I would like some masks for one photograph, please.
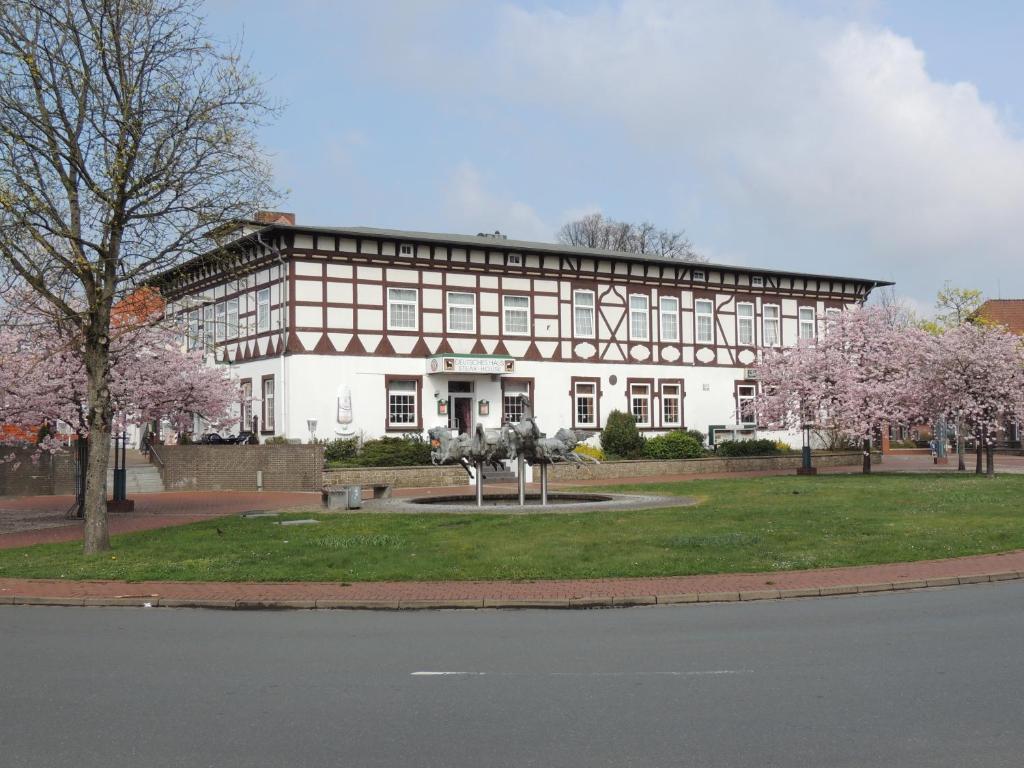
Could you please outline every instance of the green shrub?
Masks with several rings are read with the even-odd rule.
[[[694,438],[699,445],[704,446],[706,439],[706,434],[698,430],[694,429],[685,429],[684,432]]]
[[[690,433],[679,430],[651,438],[646,441],[644,448],[645,457],[653,459],[682,459],[703,457],[705,453],[702,444],[695,439]]]
[[[633,415],[616,410],[609,414],[605,427],[601,433],[600,440],[603,451],[609,458],[631,459],[643,457],[645,439],[638,431]]]
[[[288,439],[284,436],[280,435],[277,435],[266,438],[264,441],[264,445],[284,445],[289,444]]]
[[[350,465],[367,467],[386,466],[412,466],[430,464],[431,459],[430,455],[431,451],[429,443],[413,437],[386,437],[375,440],[366,441],[355,458],[342,463]]]
[[[757,456],[766,456],[779,455],[783,453],[775,441],[768,439],[757,439],[755,440],[726,441],[719,443],[716,448],[716,453],[721,456],[728,457]]]
[[[340,462],[352,460],[357,456],[359,446],[357,438],[353,438],[345,439],[339,438],[326,443],[324,454],[324,458],[326,462]]]

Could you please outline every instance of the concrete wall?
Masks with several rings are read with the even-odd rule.
[[[549,480],[565,481],[603,479],[621,479],[627,481],[633,478],[705,473],[714,473],[795,469],[800,466],[801,457],[797,454],[783,456],[767,457],[742,457],[720,458],[716,457],[682,460],[661,460],[609,461],[598,464],[588,463],[580,465],[563,463],[552,465],[549,471]],[[842,453],[814,454],[813,465],[820,468],[842,466],[859,467],[862,462],[862,455],[859,451]],[[873,462],[877,463],[880,457],[873,455]]]
[[[323,445],[259,445],[255,446],[213,445],[176,445],[156,447],[161,462],[153,460],[160,472],[167,490],[257,490],[257,472],[262,471],[263,491],[321,491],[323,483]]]
[[[0,448],[0,455],[4,460],[0,462],[0,496],[66,495],[75,493],[75,457],[72,451],[55,454],[44,454],[34,458],[34,449],[22,449]],[[14,458],[10,461],[6,460],[12,453]]]
[[[427,466],[329,469],[324,472],[324,486],[349,485],[390,484],[396,488],[417,487],[442,487],[468,485],[468,476],[464,469],[458,465],[444,466]]]

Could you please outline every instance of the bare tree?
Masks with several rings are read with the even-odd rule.
[[[6,0],[0,7],[0,263],[14,284],[31,289],[51,306],[56,316],[76,330],[87,375],[87,417],[91,446],[85,485],[85,553],[109,548],[106,518],[106,475],[112,425],[110,329],[113,304],[147,279],[215,245],[203,235],[225,221],[243,218],[272,197],[269,167],[254,137],[253,128],[276,113],[261,85],[234,50],[218,47],[202,29],[198,0]]]
[[[875,294],[876,298],[875,302],[884,312],[890,327],[895,328],[906,328],[918,324],[916,313],[906,300],[898,296],[893,286],[884,286]]]
[[[658,256],[692,262],[707,262],[706,258],[697,253],[683,231],[672,231],[660,229],[650,222],[632,223],[618,221],[605,217],[600,213],[591,213],[564,224],[556,234],[558,242],[568,245],[614,251]]]

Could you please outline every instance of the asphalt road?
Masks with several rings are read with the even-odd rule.
[[[296,766],[588,766],[929,766],[1020,766],[1024,761],[1024,582],[1008,582],[940,590],[763,603],[697,605],[586,611],[344,612],[249,612],[0,606],[0,766],[57,768]]]

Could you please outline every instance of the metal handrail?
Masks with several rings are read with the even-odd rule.
[[[148,449],[152,457],[155,457],[160,466],[160,467],[164,467],[165,463],[156,450],[154,443],[150,442]]]

